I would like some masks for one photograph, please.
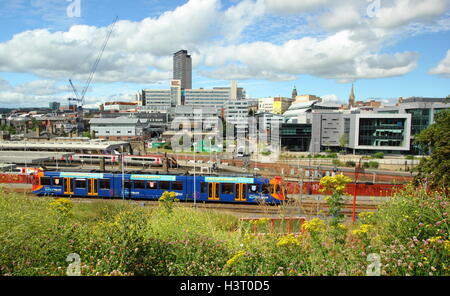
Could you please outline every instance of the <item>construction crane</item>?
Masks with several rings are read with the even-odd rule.
[[[113,22],[110,26],[106,37],[99,52],[95,61],[93,65],[85,86],[80,95],[78,92],[73,83],[69,77],[69,82],[72,88],[76,98],[68,98],[69,106],[72,105],[71,102],[75,102],[76,109],[78,113],[77,120],[78,131],[79,135],[84,129],[83,124],[83,107],[85,102],[84,99],[86,93],[91,83],[97,68],[111,35],[113,31],[114,26],[118,19],[117,15]]]

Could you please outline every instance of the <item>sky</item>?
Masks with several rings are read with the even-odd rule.
[[[72,80],[79,93],[83,90],[111,25],[117,15],[118,20],[85,96],[86,107],[96,107],[102,102],[116,100],[130,101],[141,89],[167,89],[172,76],[172,56],[177,50],[186,49],[191,54],[193,66],[193,88],[211,88],[217,86],[229,86],[231,80],[237,80],[238,86],[246,88],[248,98],[283,96],[290,97],[294,86],[299,94],[310,94],[322,97],[325,101],[345,103],[354,82],[356,100],[379,99],[389,104],[401,97],[447,97],[450,93],[450,0],[212,0],[132,0],[126,1],[104,0],[0,0],[0,107],[44,107],[54,100],[67,105],[67,98],[74,96],[68,80]]]

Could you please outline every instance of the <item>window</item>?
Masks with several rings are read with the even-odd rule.
[[[62,178],[54,177],[53,180],[53,185],[56,186],[61,186],[63,185]]]
[[[131,189],[131,181],[127,180],[128,181],[124,181],[124,188],[127,189]]]
[[[170,182],[168,181],[161,181],[160,184],[160,189],[163,190],[170,190]]]
[[[141,180],[135,180],[134,183],[134,189],[145,189],[145,181]]]
[[[153,190],[157,190],[158,188],[158,184],[157,182],[149,181],[148,180],[147,187],[148,189]]]
[[[100,190],[109,190],[110,188],[110,180],[108,179],[100,179],[99,186]]]
[[[172,190],[176,190],[181,191],[183,190],[183,182],[181,181],[175,181],[177,182],[172,182]]]
[[[271,194],[272,192],[272,185],[270,184],[263,184],[262,187],[262,193],[265,194]]]
[[[41,177],[40,180],[40,184],[43,185],[51,185],[51,181],[50,177]]]
[[[202,182],[201,185],[201,189],[200,189],[201,191],[199,192],[203,193],[207,193],[207,186],[208,186],[206,182]]]
[[[86,189],[86,179],[76,179],[75,186],[78,189]]]
[[[222,194],[233,194],[234,184],[230,183],[223,183],[222,186]]]
[[[259,184],[250,184],[248,188],[249,193],[258,193],[259,191]]]

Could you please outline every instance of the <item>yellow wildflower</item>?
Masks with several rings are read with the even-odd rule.
[[[276,245],[280,247],[281,246],[286,246],[295,245],[299,246],[300,245],[299,241],[295,238],[293,234],[289,234],[284,236],[279,239]]]
[[[362,224],[359,229],[356,229],[352,231],[352,234],[357,236],[361,236],[366,234],[372,230],[373,228],[373,226],[369,224]]]
[[[246,254],[246,253],[247,252],[242,250],[237,253],[231,258],[226,262],[226,266],[230,266],[234,264],[238,259]]]
[[[324,232],[326,227],[325,222],[322,220],[318,218],[313,218],[312,220],[305,222],[302,226],[303,229],[306,230],[311,233],[317,233]]]

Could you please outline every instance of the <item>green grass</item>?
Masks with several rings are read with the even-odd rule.
[[[391,200],[382,205],[377,213],[361,216],[355,225],[347,224],[334,228],[326,224],[325,230],[308,230],[298,237],[280,234],[286,227],[286,222],[277,222],[272,233],[269,219],[257,222],[257,228],[267,234],[257,236],[253,235],[253,222],[243,222],[231,214],[210,210],[181,207],[176,203],[156,208],[144,207],[124,201],[94,201],[90,203],[79,203],[49,198],[39,198],[10,193],[0,193],[0,275],[65,275],[68,264],[65,260],[70,253],[80,254],[82,275],[365,275],[367,268],[367,255],[371,253],[380,254],[382,275],[449,275],[449,228],[448,217],[450,199],[439,192],[430,193],[411,187],[399,193]],[[300,225],[296,222],[290,226],[296,231]]]

